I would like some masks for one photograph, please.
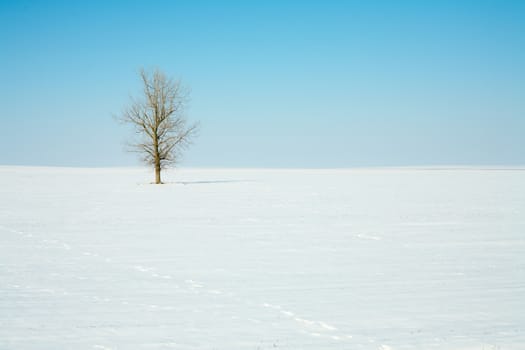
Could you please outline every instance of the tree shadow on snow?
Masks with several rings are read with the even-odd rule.
[[[190,185],[209,184],[231,183],[237,183],[250,182],[246,180],[202,180],[200,181],[183,181],[171,182],[174,184]]]

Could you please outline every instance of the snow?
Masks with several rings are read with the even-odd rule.
[[[150,185],[152,172],[140,169],[99,169],[16,167],[0,166],[0,349],[390,349],[525,349],[525,169],[402,169],[304,170],[240,169],[183,169],[166,173],[166,185]]]

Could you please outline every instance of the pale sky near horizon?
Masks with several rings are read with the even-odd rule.
[[[83,1],[0,1],[0,165],[123,166],[140,164],[136,155],[125,153],[123,145],[129,132],[113,120],[112,115],[118,114],[140,89],[137,73],[140,67],[158,67],[173,77],[180,77],[192,90],[188,118],[201,121],[201,132],[193,147],[186,153],[181,166],[225,167],[334,167],[436,165],[525,165],[525,1],[221,1]]]

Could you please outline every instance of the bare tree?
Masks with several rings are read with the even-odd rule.
[[[119,119],[124,122],[133,125],[138,138],[130,144],[131,150],[141,154],[145,163],[154,167],[155,171],[155,184],[161,184],[161,170],[167,166],[176,163],[179,159],[182,151],[190,145],[198,127],[198,123],[188,124],[185,114],[185,108],[188,102],[189,92],[179,81],[167,77],[164,73],[157,69],[151,74],[141,68],[140,75],[143,86],[143,94],[139,99],[132,98],[131,104],[124,111]]]

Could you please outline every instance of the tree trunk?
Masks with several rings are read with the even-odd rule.
[[[161,169],[160,162],[157,162],[155,165],[155,184],[161,184]]]
[[[159,147],[157,130],[156,129],[153,137],[154,155],[155,179],[155,184],[161,184],[161,164],[159,151]]]

